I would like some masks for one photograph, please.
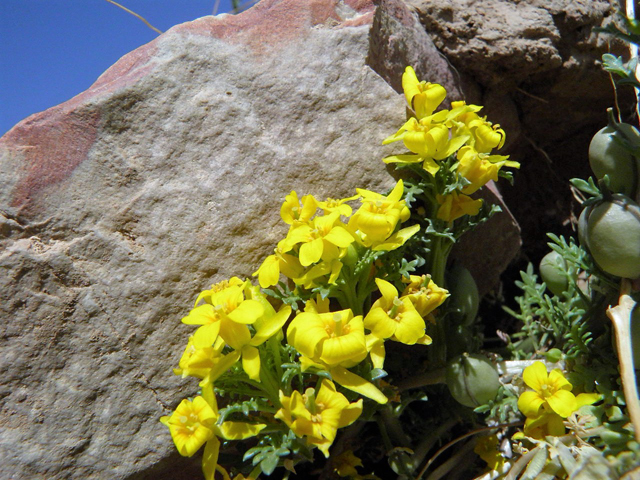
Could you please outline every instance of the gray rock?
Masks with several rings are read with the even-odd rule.
[[[157,420],[197,388],[195,381],[182,380],[172,374],[191,329],[180,323],[199,291],[224,278],[250,275],[286,231],[277,214],[285,195],[292,190],[324,197],[352,196],[356,186],[384,190],[394,183],[380,160],[395,147],[382,148],[379,143],[404,121],[404,100],[368,65],[387,65],[371,38],[384,38],[379,29],[370,33],[375,8],[368,2],[266,0],[241,15],[203,18],[178,26],[122,58],[86,91],[63,104],[27,118],[0,139],[0,291],[2,295],[0,333],[1,400],[0,451],[3,478],[58,479],[192,478],[199,473],[198,459],[174,465],[177,456],[167,431]],[[388,43],[399,42],[413,61],[416,40],[426,36],[413,16],[394,18],[394,11],[406,11],[404,4],[388,1],[376,13],[389,24],[409,19]],[[424,59],[419,71],[453,91],[452,72],[440,56]]]

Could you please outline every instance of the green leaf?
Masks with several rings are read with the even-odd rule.
[[[278,465],[279,459],[278,455],[274,452],[272,452],[263,459],[260,463],[260,467],[263,473],[268,476],[273,472]]]

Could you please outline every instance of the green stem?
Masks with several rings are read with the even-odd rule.
[[[281,343],[277,340],[275,336],[268,339],[268,347],[273,357],[275,365],[278,378],[283,378],[282,359],[281,360],[280,349]]]

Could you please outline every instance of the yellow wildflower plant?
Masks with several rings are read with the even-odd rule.
[[[474,216],[478,214],[482,205],[482,199],[475,199],[475,200],[468,196],[455,191],[447,195],[437,195],[436,198],[440,206],[437,213],[437,218],[447,222],[451,222],[465,215]]]
[[[440,287],[431,280],[431,276],[426,274],[421,276],[411,275],[409,279],[403,277],[402,281],[408,283],[403,292],[402,297],[407,297],[412,303],[419,314],[424,318],[428,316],[446,300],[449,296],[448,290]]]
[[[427,345],[431,343],[431,338],[425,334],[426,325],[423,318],[418,312],[409,297],[399,297],[398,290],[390,283],[382,279],[376,278],[375,282],[382,295],[372,306],[364,320],[364,326],[379,338],[384,339],[388,338],[409,345],[418,343]]]
[[[404,192],[404,184],[400,179],[388,196],[362,189],[356,189],[361,196],[362,205],[349,220],[348,226],[355,236],[364,246],[373,248],[386,242],[393,234],[398,223],[406,221],[410,215],[410,211],[402,197]]]
[[[324,378],[318,391],[310,388],[303,394],[295,390],[290,396],[286,396],[280,390],[280,402],[282,406],[274,417],[282,421],[299,437],[305,437],[309,444],[317,446],[328,459],[329,449],[335,438],[338,430],[351,424],[362,414],[362,399],[351,403],[340,393],[336,391],[335,383]]]
[[[579,402],[572,392],[572,386],[559,369],[554,369],[549,374],[543,362],[537,361],[523,370],[523,381],[534,391],[526,391],[521,394],[518,400],[518,408],[527,418],[534,418],[540,416],[542,410],[547,413],[553,412],[563,418],[567,417],[581,406],[593,403],[600,398],[598,394],[581,394]]]

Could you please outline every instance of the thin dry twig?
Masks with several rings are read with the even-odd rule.
[[[149,28],[153,30],[159,34],[162,34],[163,32],[150,24],[147,20],[138,14],[134,12],[120,4],[112,0],[105,0],[108,2],[118,7],[136,17],[146,24]]]
[[[428,461],[415,478],[415,480],[421,479],[431,465],[441,454],[452,446],[465,439],[483,432],[504,428],[507,428],[524,425],[523,421],[504,424],[480,428],[467,433],[451,441],[439,449]]]
[[[639,400],[632,354],[631,337],[630,327],[632,312],[636,303],[630,295],[631,291],[631,282],[627,279],[622,279],[621,284],[619,302],[617,306],[608,308],[606,313],[612,322],[615,335],[620,367],[621,378],[625,399],[629,413],[630,418],[633,425],[636,441],[640,441],[640,400]]]

